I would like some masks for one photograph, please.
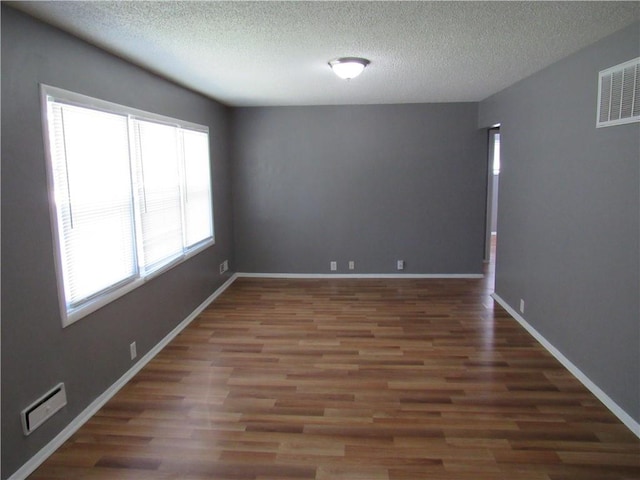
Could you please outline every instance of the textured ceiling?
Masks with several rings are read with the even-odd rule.
[[[640,2],[403,2],[325,2],[317,1],[305,2],[85,1],[46,1],[42,2],[7,2],[13,6],[152,71],[229,105],[242,106],[445,102],[458,101],[479,101],[595,41],[640,19]],[[372,61],[360,78],[349,81],[339,80],[330,70],[327,61],[340,56],[362,56]]]

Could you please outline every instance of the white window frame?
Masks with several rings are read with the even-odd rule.
[[[149,272],[145,272],[139,264],[137,276],[132,280],[96,295],[74,308],[67,308],[63,275],[63,258],[60,249],[60,235],[55,197],[53,163],[49,127],[48,102],[50,98],[66,104],[127,116],[130,132],[133,120],[145,120],[204,133],[209,137],[209,127],[141,110],[102,100],[40,83],[42,121],[45,150],[48,192],[58,296],[63,328],[71,324],[137,288],[145,283],[215,244],[215,218],[213,206],[213,185],[211,179],[212,168],[209,149],[209,178],[211,207],[211,236],[192,246],[183,250],[182,254],[170,260],[165,264]],[[139,212],[135,211],[135,216],[139,217]]]

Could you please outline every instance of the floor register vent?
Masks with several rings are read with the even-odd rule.
[[[53,415],[67,404],[66,394],[64,384],[60,383],[29,406],[22,411],[21,417],[24,434],[28,435]]]
[[[598,109],[597,128],[636,122],[640,122],[640,57],[599,72],[598,95]]]

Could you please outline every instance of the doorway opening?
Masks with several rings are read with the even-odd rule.
[[[486,211],[485,244],[484,260],[488,267],[489,273],[493,273],[495,267],[497,243],[498,221],[498,200],[500,165],[500,125],[498,124],[488,130],[488,157],[487,180],[487,200]]]

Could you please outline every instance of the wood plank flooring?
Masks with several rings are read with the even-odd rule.
[[[591,480],[640,479],[640,441],[500,307],[489,298],[489,280],[332,279],[326,280],[238,279],[226,292],[170,344],[29,478],[35,479],[157,479],[284,480],[288,479],[433,480]]]

